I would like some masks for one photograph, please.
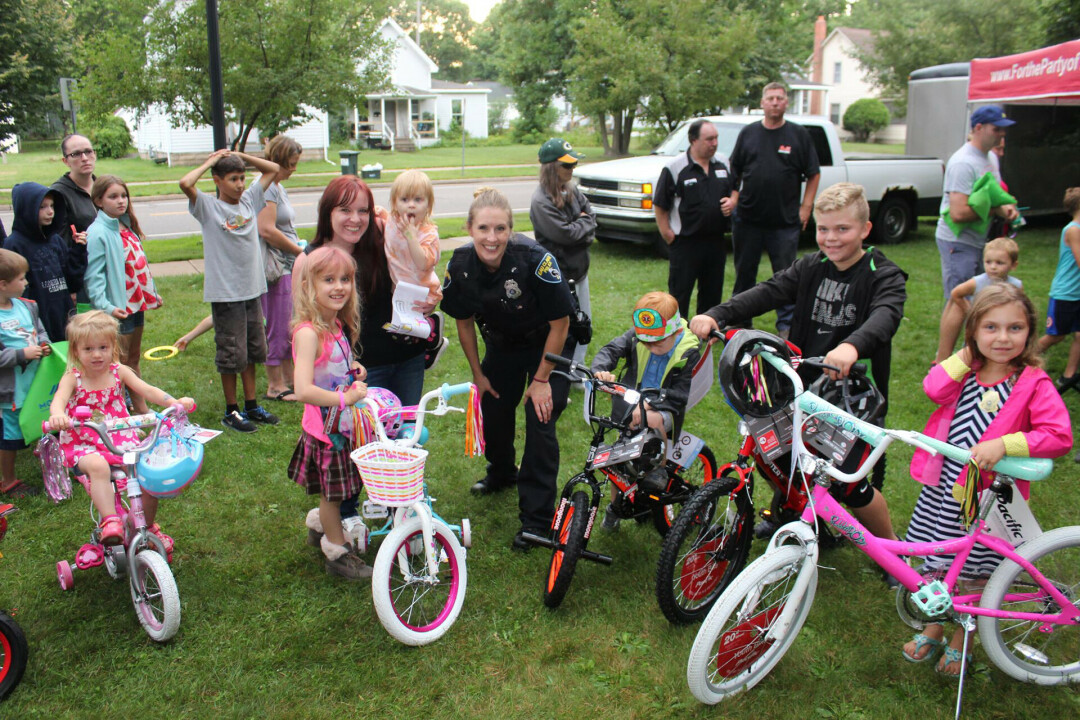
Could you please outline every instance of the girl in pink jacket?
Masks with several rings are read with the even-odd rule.
[[[932,367],[924,381],[924,391],[938,406],[925,427],[925,434],[971,450],[972,458],[985,472],[1006,455],[1051,458],[1067,454],[1073,445],[1069,414],[1050,377],[1041,368],[1035,340],[1036,315],[1033,305],[1020,289],[1000,282],[985,289],[976,297],[966,321],[964,348],[941,363]],[[911,464],[912,477],[925,485],[917,501],[905,539],[911,542],[937,542],[967,534],[959,519],[960,507],[952,492],[958,481],[962,486],[966,467],[942,456],[917,450]],[[948,646],[944,645],[944,626],[933,622],[904,646],[903,657],[912,662],[924,662],[944,652],[935,669],[941,674],[958,676],[964,639],[961,629],[956,630]],[[961,576],[976,583],[984,582],[1001,558],[988,549],[976,545],[966,562]],[[928,558],[924,571],[945,570],[951,558]],[[1029,494],[1028,482],[1017,482],[1018,491],[1026,498]],[[992,472],[983,475],[984,488],[990,484]]]

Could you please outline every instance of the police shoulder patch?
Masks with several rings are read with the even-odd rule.
[[[537,277],[545,282],[553,284],[559,284],[562,280],[561,273],[556,260],[549,252],[545,254],[536,268],[535,273]]]

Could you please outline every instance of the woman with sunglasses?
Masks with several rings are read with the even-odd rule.
[[[88,302],[88,297],[83,287],[83,278],[87,264],[86,230],[96,219],[98,210],[90,195],[96,177],[94,173],[97,156],[90,140],[83,135],[69,134],[62,139],[60,148],[63,162],[70,170],[53,183],[51,189],[63,199],[66,221],[58,232],[70,244],[68,289],[83,302]]]
[[[597,220],[588,200],[577,186],[572,183],[573,171],[583,154],[575,151],[569,143],[560,138],[551,138],[541,146],[538,154],[541,165],[538,187],[531,198],[530,215],[536,241],[555,257],[565,277],[573,283],[581,310],[587,315],[592,315],[587,274],[590,262],[588,247],[593,243]],[[574,351],[573,362],[583,363],[587,346],[579,343]]]

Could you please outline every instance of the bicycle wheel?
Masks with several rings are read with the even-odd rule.
[[[586,544],[585,536],[589,518],[589,495],[585,492],[580,490],[573,493],[562,524],[560,534],[557,540],[560,547],[554,550],[550,564],[543,595],[543,603],[550,608],[557,608],[563,600],[572,580],[578,560]]]
[[[1042,615],[1044,619],[1014,619],[980,616],[978,622],[980,640],[991,662],[1008,675],[1021,681],[1044,685],[1080,682],[1080,626],[1063,624],[1054,618],[1062,609],[1029,573],[1014,561],[1006,559],[992,574],[983,591],[979,606],[986,609]],[[1016,553],[1029,562],[1058,590],[1075,605],[1080,602],[1080,526],[1057,528],[1019,547]]]
[[[703,623],[695,639],[687,666],[687,678],[692,694],[702,703],[715,704],[727,697],[751,688],[767,675],[788,649],[800,631],[812,604],[816,586],[816,566],[808,565],[805,571],[813,573],[802,597],[792,597],[799,574],[803,570],[806,551],[799,545],[786,545],[777,548],[749,565],[721,596]],[[774,638],[767,637],[789,601],[799,604],[791,623],[781,636]]]
[[[686,484],[693,487],[691,493],[714,480],[717,466],[714,455],[708,447],[703,445],[701,449],[691,465],[685,469],[679,468],[675,474]],[[681,503],[653,504],[652,509],[653,521],[656,529],[662,537],[666,537],[685,504]]]
[[[671,623],[682,624],[701,621],[730,582],[742,569],[749,553],[753,534],[752,507],[748,492],[732,493],[739,485],[737,478],[724,477],[710,482],[699,490],[684,507],[664,541],[657,566],[655,593],[661,610]]]
[[[156,550],[148,549],[137,552],[131,569],[130,582],[131,595],[138,619],[150,638],[157,642],[165,642],[172,638],[178,630],[181,619],[181,610],[179,594],[171,569],[165,559]]]
[[[432,545],[428,550],[434,555],[437,565],[436,573],[432,576],[428,563],[428,553],[424,552],[423,526],[420,518],[415,516],[396,526],[384,539],[373,566],[372,595],[378,618],[389,634],[401,643],[412,646],[424,645],[439,640],[453,624],[461,611],[467,587],[465,552],[451,529],[437,518],[431,521]]]
[[[0,612],[0,700],[4,699],[20,682],[26,667],[28,659],[28,643],[20,626],[6,613]]]

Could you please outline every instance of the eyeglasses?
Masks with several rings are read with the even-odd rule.
[[[569,169],[572,170],[576,168],[576,163],[560,163],[561,167],[565,169]]]
[[[88,148],[90,149],[85,149],[73,151],[65,155],[66,158],[71,159],[80,158],[84,156],[92,156],[96,155],[96,150],[92,148]]]

